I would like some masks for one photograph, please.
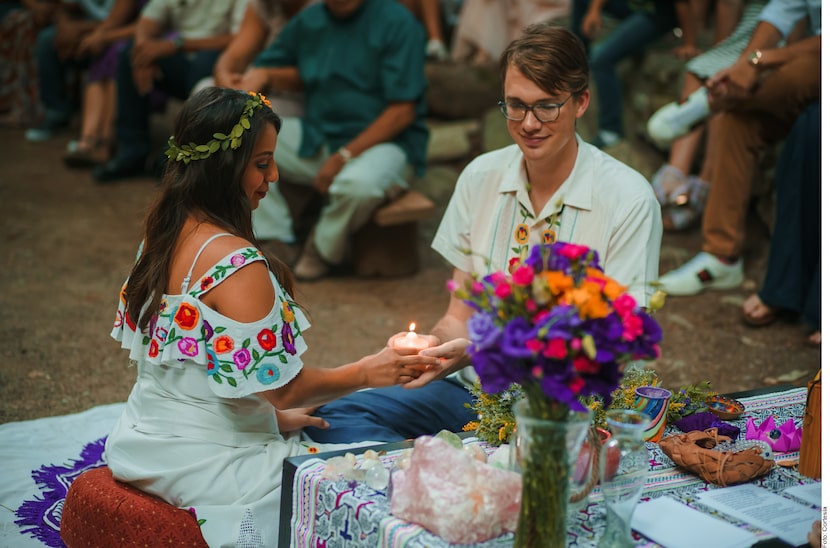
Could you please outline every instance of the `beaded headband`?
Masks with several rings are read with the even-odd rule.
[[[169,147],[165,154],[171,161],[183,161],[186,165],[191,161],[208,158],[213,153],[219,150],[236,149],[241,145],[241,137],[244,131],[251,128],[250,120],[253,115],[254,110],[259,109],[264,105],[271,109],[271,103],[265,96],[260,93],[249,91],[250,98],[246,102],[240,118],[228,134],[217,132],[213,134],[213,139],[204,144],[198,145],[194,143],[185,144],[180,146],[176,145],[173,135],[169,137],[168,142]]]

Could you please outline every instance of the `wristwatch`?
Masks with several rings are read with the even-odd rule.
[[[751,53],[747,59],[748,63],[752,66],[756,68],[760,68],[761,66],[762,54],[762,50],[756,50]]]

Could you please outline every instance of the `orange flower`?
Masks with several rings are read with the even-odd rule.
[[[555,296],[565,293],[573,288],[573,278],[570,276],[559,271],[546,271],[540,275],[544,275],[551,293]]]
[[[286,301],[282,301],[282,308],[284,320],[286,323],[290,323],[295,320],[295,316],[292,310],[290,304]]]
[[[229,352],[234,349],[234,343],[233,339],[226,335],[222,335],[214,340],[213,345],[214,349],[217,354],[221,354]]]

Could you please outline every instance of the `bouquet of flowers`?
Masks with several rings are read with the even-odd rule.
[[[515,406],[518,430],[517,457],[522,467],[522,499],[518,525],[514,539],[514,546],[564,546],[567,533],[566,519],[569,494],[570,462],[591,424],[584,402],[593,394],[607,401],[619,384],[623,364],[632,360],[655,359],[658,355],[662,332],[658,324],[617,281],[605,275],[600,267],[598,253],[585,246],[557,242],[533,247],[525,261],[512,263],[509,272],[495,272],[461,287],[449,288],[475,311],[467,323],[471,345],[468,350],[483,393],[501,394],[494,402],[503,404],[516,398],[518,385],[526,398]],[[578,420],[569,418],[572,412],[585,412]]]
[[[495,394],[505,391],[514,383],[522,387],[535,416],[542,419],[564,420],[570,410],[586,410],[581,398],[596,394],[606,401],[619,385],[623,365],[632,360],[655,359],[658,355],[662,332],[658,324],[619,283],[603,273],[597,252],[585,246],[557,242],[533,246],[525,262],[513,264],[509,273],[499,271],[473,281],[465,287],[450,287],[474,312],[467,325],[472,345],[469,352],[483,392]]]

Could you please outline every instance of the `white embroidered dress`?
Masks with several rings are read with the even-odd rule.
[[[301,334],[310,324],[271,274],[276,298],[269,315],[258,322],[242,323],[229,319],[203,304],[199,297],[251,262],[266,260],[256,248],[247,247],[227,255],[189,289],[185,280],[181,294],[164,296],[158,313],[145,332],[137,332],[133,320],[126,315],[123,289],[112,336],[121,343],[137,366],[137,379],[124,412],[107,441],[105,458],[115,477],[196,514],[204,537],[210,546],[276,546],[283,459],[305,451],[298,436],[284,438],[279,432],[273,407],[255,394],[284,385],[297,376],[303,365],[300,356],[307,348]]]

